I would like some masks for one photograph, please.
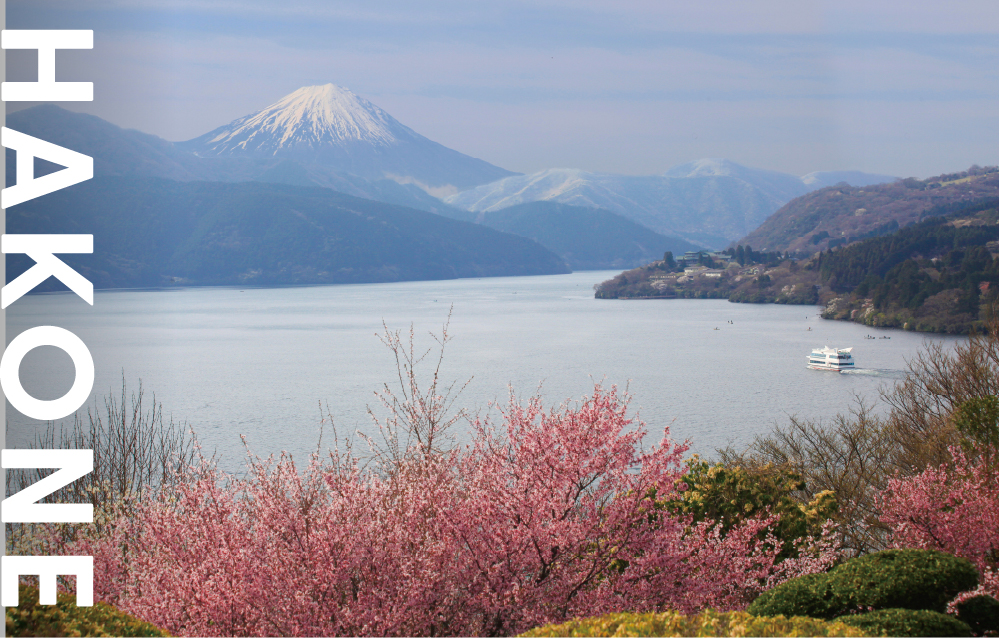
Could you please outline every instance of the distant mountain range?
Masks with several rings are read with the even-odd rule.
[[[763,251],[786,251],[809,254],[858,240],[887,234],[927,217],[944,215],[976,202],[996,199],[998,195],[998,167],[984,168],[973,167],[968,171],[937,176],[925,180],[907,179],[888,184],[878,184],[861,187],[833,186],[814,191],[789,202],[751,233],[736,242]]]
[[[98,177],[7,209],[7,233],[93,233],[95,253],[59,257],[93,282],[96,288],[165,287],[189,285],[267,285],[356,283],[569,273],[565,261],[533,241],[482,226],[416,210],[348,196],[325,188],[256,183],[185,182],[145,177]],[[8,282],[33,265],[32,259],[22,255],[7,255]],[[39,290],[63,289],[50,277]]]
[[[7,121],[12,128],[96,157],[95,174],[161,177],[183,181],[256,181],[304,186],[322,186],[351,195],[436,213],[456,219],[475,220],[477,214],[535,201],[548,201],[613,212],[664,236],[680,238],[699,247],[718,248],[747,235],[785,203],[812,190],[844,181],[856,186],[892,181],[896,178],[853,171],[811,173],[803,177],[746,167],[725,159],[705,159],[683,164],[655,176],[628,176],[553,168],[524,177],[446,148],[410,130],[374,104],[340,87],[330,84],[299,89],[270,106],[186,142],[174,143],[133,130],[124,130],[93,116],[69,112],[50,104],[11,113]],[[8,161],[8,181],[13,182],[13,163]],[[441,199],[435,196],[466,188]]]
[[[142,220],[116,208],[126,195],[151,215],[170,216],[166,207],[177,206],[176,219],[225,221],[234,237],[255,237],[257,231],[247,226],[251,218],[227,207],[249,203],[233,193],[253,193],[273,204],[274,220],[254,217],[253,223],[266,223],[270,237],[280,236],[295,245],[311,244],[316,238],[296,237],[295,232],[330,237],[335,219],[354,230],[353,244],[338,243],[340,254],[302,253],[299,265],[268,263],[266,268],[232,269],[242,258],[234,254],[214,264],[221,269],[215,276],[193,264],[205,262],[192,247],[201,246],[197,229],[178,229],[165,233],[194,233],[172,248],[170,255],[126,257],[106,247],[122,260],[95,268],[93,276],[111,286],[143,286],[182,282],[318,283],[340,281],[374,281],[516,273],[519,269],[509,257],[488,249],[473,256],[457,248],[456,237],[513,247],[502,233],[532,240],[515,251],[525,256],[524,273],[597,268],[624,268],[662,257],[663,252],[722,247],[749,234],[789,200],[830,183],[872,184],[896,178],[853,172],[812,173],[801,178],[778,172],[749,168],[721,158],[690,162],[653,176],[625,176],[559,168],[522,176],[442,146],[414,132],[374,104],[341,87],[330,84],[299,89],[267,107],[186,142],[174,143],[134,130],[124,130],[101,119],[45,104],[9,114],[9,127],[94,157],[96,178],[94,195],[125,228],[142,228]],[[442,235],[413,248],[432,261],[425,270],[412,261],[395,262],[379,247],[396,244],[382,236],[381,222],[417,233],[417,226],[436,229]],[[380,225],[347,223],[354,218],[324,213],[323,222],[304,212],[305,218],[288,213],[291,202],[365,212]],[[9,219],[40,224],[38,215],[58,215],[48,202],[59,200],[55,194],[33,204],[11,209]],[[197,192],[208,198],[221,197],[210,214],[186,198]],[[482,236],[452,222],[472,222],[495,229]],[[14,152],[8,151],[7,182],[15,183]],[[95,213],[90,222],[114,236],[120,236]],[[235,244],[252,253],[265,245],[242,239]],[[314,255],[323,254],[337,269],[324,268]],[[382,255],[384,269],[368,262],[370,255]],[[36,169],[42,173],[60,168],[40,161]],[[445,245],[456,246],[453,257],[438,250]],[[423,211],[451,219],[446,222],[416,212]],[[298,231],[278,232],[282,224]]]
[[[474,212],[489,212],[533,201],[548,201],[612,211],[664,235],[679,237],[703,247],[721,248],[751,232],[786,202],[823,185],[830,180],[851,180],[858,185],[894,181],[895,177],[852,172],[812,173],[804,178],[778,172],[749,168],[724,159],[704,159],[674,167],[661,175],[645,176],[627,176],[570,169],[552,169],[528,175],[514,176],[479,186],[445,198],[445,203]]]

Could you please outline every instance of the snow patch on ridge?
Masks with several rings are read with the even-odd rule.
[[[558,168],[545,170],[534,174],[514,176],[461,192],[446,198],[445,202],[473,212],[491,212],[515,205],[535,201],[551,201],[594,208],[606,208],[616,211],[628,203],[628,198],[606,187],[609,182],[615,182],[620,176],[608,174],[587,172],[579,169]]]
[[[459,189],[453,185],[449,184],[437,187],[431,186],[412,177],[399,175],[390,173],[386,173],[385,178],[402,185],[407,185],[411,184],[416,186],[428,194],[439,199],[443,199],[458,193]]]
[[[666,177],[682,178],[699,177],[732,176],[745,168],[729,160],[721,158],[704,158],[676,166],[662,174]]]

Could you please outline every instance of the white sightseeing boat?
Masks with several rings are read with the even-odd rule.
[[[854,361],[851,354],[852,348],[839,349],[827,347],[820,349],[814,349],[808,357],[808,367],[812,369],[825,370],[834,370],[841,371],[854,368]]]

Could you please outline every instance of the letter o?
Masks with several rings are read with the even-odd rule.
[[[69,330],[53,326],[38,326],[23,332],[11,341],[0,360],[0,384],[11,405],[28,417],[40,420],[57,420],[72,414],[87,400],[93,387],[95,372],[92,356],[83,341]],[[19,377],[19,366],[24,356],[34,348],[45,345],[59,347],[71,357],[75,368],[74,382],[70,390],[60,398],[47,401],[34,398],[23,389]]]

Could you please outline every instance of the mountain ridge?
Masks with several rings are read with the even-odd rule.
[[[508,176],[440,199],[434,195],[455,187],[450,183],[436,190],[420,179],[427,176],[392,163],[400,159],[400,144],[417,153],[432,149],[415,162],[422,170],[449,172],[448,162],[458,157],[465,168],[478,170],[478,162],[421,137],[370,102],[340,87],[330,84],[299,89],[267,107],[189,141],[177,144],[133,130],[124,130],[93,116],[70,112],[50,104],[12,113],[9,121],[14,128],[98,158],[95,168],[96,175],[135,175],[190,181],[203,180],[230,182],[253,181],[309,187],[313,184],[358,197],[432,212],[454,219],[472,221],[486,213],[537,200],[608,211],[661,235],[704,248],[720,248],[752,232],[789,199],[813,186],[844,178],[864,182],[887,177],[853,172],[818,172],[799,178],[781,172],[746,167],[730,160],[707,158],[678,165],[657,176],[627,176],[570,169],[550,169],[529,175],[516,175],[493,166]],[[324,164],[323,153],[348,154],[348,165]],[[8,181],[14,182],[13,160],[8,164]],[[448,156],[440,164],[438,150]]]
[[[101,176],[7,209],[7,233],[84,233],[94,235],[94,253],[60,255],[61,259],[100,288],[154,288],[202,285],[287,285],[379,282],[566,273],[570,271],[563,260],[533,241],[471,223],[452,220],[432,213],[361,199],[319,187],[310,188],[255,182],[181,182],[159,178],[124,176]],[[25,255],[7,255],[7,277],[9,282],[34,264]],[[49,278],[38,291],[63,289],[55,278]]]
[[[776,171],[746,167],[729,160],[708,158],[689,162],[672,168],[659,175],[629,176],[564,168],[548,169],[527,175],[512,176],[492,183],[478,186],[444,198],[445,203],[476,213],[493,211],[533,201],[552,201],[564,204],[609,210],[664,235],[678,237],[706,248],[721,248],[751,232],[787,202],[808,192],[811,188],[802,178]],[[856,172],[844,172],[835,174],[866,182],[895,178]],[[827,178],[825,173],[810,174],[815,184]]]
[[[919,221],[927,216],[946,214],[948,207],[963,206],[980,199],[998,197],[998,167],[973,167],[967,171],[937,176],[922,180],[910,178],[892,183],[853,187],[842,184],[817,190],[790,201],[751,233],[734,243],[750,246],[755,250],[806,253],[810,254],[859,239],[880,235]]]
[[[575,270],[590,270],[634,267],[660,258],[668,251],[678,255],[690,250],[697,250],[697,246],[678,238],[667,237],[609,211],[575,206],[546,201],[539,201],[519,205],[492,212],[480,213],[477,222],[500,231],[532,239],[561,257]]]

